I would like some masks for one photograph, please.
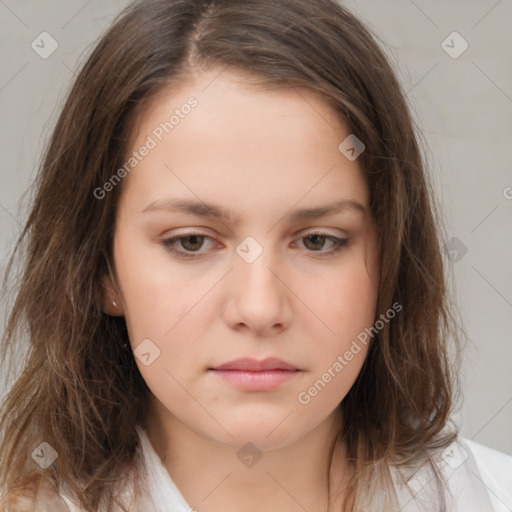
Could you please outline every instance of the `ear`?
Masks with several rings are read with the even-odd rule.
[[[102,281],[102,304],[103,310],[107,315],[112,316],[124,316],[124,308],[121,299],[114,286],[110,278],[106,276],[103,276]]]

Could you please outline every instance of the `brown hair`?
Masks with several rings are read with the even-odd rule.
[[[402,92],[390,64],[368,30],[345,9],[332,0],[144,0],[129,5],[106,32],[84,64],[69,93],[42,160],[33,205],[10,262],[4,282],[12,274],[16,255],[23,256],[24,265],[2,343],[2,355],[15,354],[25,339],[29,342],[22,370],[7,396],[0,416],[0,484],[7,501],[35,482],[48,482],[75,495],[89,512],[116,501],[116,486],[134,465],[138,442],[135,426],[144,423],[149,391],[138,370],[131,352],[122,346],[129,341],[124,319],[107,316],[102,309],[102,276],[112,275],[112,240],[120,185],[98,201],[93,194],[124,164],[131,133],[144,106],[172,83],[179,83],[191,70],[218,67],[247,72],[267,88],[294,87],[317,91],[344,118],[351,130],[367,146],[360,158],[369,185],[372,211],[378,226],[380,273],[377,318],[398,301],[403,310],[375,336],[358,379],[340,405],[343,421],[342,435],[356,472],[349,487],[354,510],[368,510],[365,493],[383,472],[384,464],[411,465],[432,461],[432,454],[452,441],[456,433],[443,430],[453,409],[454,378],[447,352],[447,342],[460,340],[453,306],[449,303],[439,236],[441,225],[418,144],[418,137]],[[44,440],[60,455],[53,465],[41,472],[29,454]],[[393,486],[388,478],[381,490]]]

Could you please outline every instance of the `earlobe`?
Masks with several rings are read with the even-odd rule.
[[[102,304],[103,310],[107,315],[112,316],[124,316],[124,309],[119,294],[115,290],[110,279],[105,275],[102,280]]]

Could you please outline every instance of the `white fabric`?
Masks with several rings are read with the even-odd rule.
[[[439,464],[440,468],[447,477],[449,490],[453,497],[447,508],[451,512],[512,512],[512,456],[505,454],[469,440],[461,438],[442,453],[443,457]],[[140,428],[139,433],[150,482],[150,492],[156,512],[192,512],[193,510],[186,502],[154,450],[145,432]],[[428,506],[426,491],[429,487],[422,484],[421,479],[426,475],[418,472],[407,483],[417,496],[411,496],[411,492],[403,485],[398,483],[399,476],[395,470],[396,489],[402,512],[432,511]]]
[[[446,478],[448,490],[447,503],[447,510],[451,512],[512,512],[512,456],[500,452],[464,438],[460,438],[442,452],[441,456],[437,462],[437,466]],[[433,497],[438,494],[431,472],[426,468],[421,469],[408,482],[408,488],[400,482],[399,471],[394,471],[396,489],[402,512],[431,512]]]
[[[446,477],[449,492],[447,506],[448,512],[512,512],[512,456],[463,438],[460,438],[443,452],[438,462],[438,467]],[[147,486],[147,495],[137,497],[138,505],[135,509],[144,512],[194,512],[193,508],[189,506],[171,478],[151,444],[145,430],[138,426],[137,430],[140,438],[141,458],[146,469],[145,474]],[[401,512],[434,512],[437,507],[433,508],[432,504],[436,503],[437,491],[431,472],[427,467],[423,467],[408,478],[402,472],[395,469],[390,469],[394,484]],[[64,498],[71,512],[82,512],[66,498]]]
[[[149,494],[154,508],[154,512],[192,512],[193,508],[189,506],[174,483],[151,444],[145,430],[138,428],[144,461],[147,471],[149,486]]]

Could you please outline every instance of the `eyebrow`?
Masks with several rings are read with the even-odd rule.
[[[154,201],[142,210],[142,213],[153,211],[161,211],[178,212],[192,214],[199,217],[213,218],[233,224],[238,224],[241,220],[233,212],[220,206],[213,204],[208,204],[199,200],[179,199],[165,199],[167,200]],[[350,212],[364,214],[367,212],[367,208],[357,201],[349,199],[344,199],[335,202],[320,206],[308,208],[295,209],[284,216],[289,222],[296,222],[304,220],[317,218],[344,212]]]

